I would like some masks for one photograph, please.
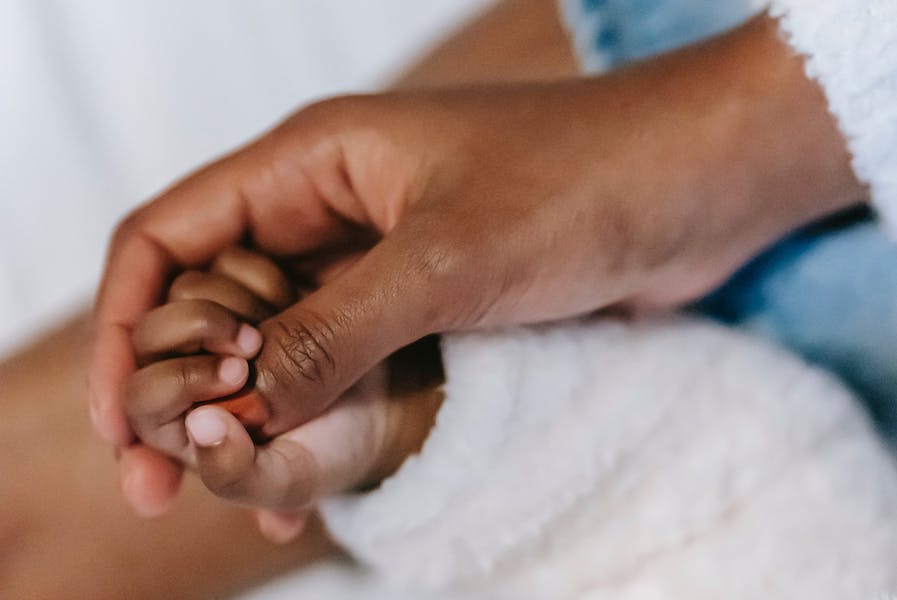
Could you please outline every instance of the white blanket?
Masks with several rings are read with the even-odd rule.
[[[843,600],[897,592],[897,468],[862,416],[857,402],[829,377],[772,348],[707,323],[673,322],[574,324],[488,335],[453,337],[446,342],[447,401],[421,457],[408,462],[396,477],[368,496],[334,501],[325,510],[332,529],[361,559],[401,586],[486,591],[488,597],[535,598],[741,598]],[[807,56],[807,72],[820,81],[853,155],[855,169],[891,226],[897,221],[897,51],[894,42],[897,6],[892,0],[751,0],[755,6],[771,6],[793,48]]]
[[[373,494],[330,502],[325,512],[334,533],[361,558],[401,588],[451,589],[509,598],[740,598],[840,600],[897,592],[897,475],[894,461],[875,436],[855,399],[831,378],[775,348],[714,325],[686,320],[635,322],[575,323],[503,333],[456,336],[446,341],[447,401],[424,451]]]

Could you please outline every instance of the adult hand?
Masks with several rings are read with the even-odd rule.
[[[169,278],[183,269],[204,265],[224,247],[242,242],[290,262],[317,290],[261,326],[266,341],[256,364],[256,387],[273,415],[263,431],[272,437],[312,418],[392,351],[429,333],[555,319],[614,305],[667,306],[700,296],[758,250],[796,226],[857,200],[863,193],[851,171],[847,152],[818,87],[805,78],[802,62],[779,39],[775,23],[762,18],[718,40],[597,79],[540,84],[339,98],[308,107],[253,144],[197,172],[126,218],[114,237],[97,303],[96,332],[90,376],[93,418],[100,433],[120,446],[134,441],[121,409],[122,382],[135,368],[129,330],[159,300]],[[173,494],[173,470],[159,457],[142,448],[127,461],[133,498],[144,498],[143,513],[162,506]]]
[[[220,253],[206,271],[185,271],[169,286],[168,303],[148,312],[132,333],[132,344],[140,369],[127,380],[124,407],[130,425],[147,450],[124,450],[125,461],[152,448],[172,458],[172,471],[183,465],[197,471],[206,485],[215,494],[258,510],[261,531],[276,541],[288,541],[301,530],[305,513],[323,496],[376,483],[395,470],[409,453],[419,448],[427,436],[442,397],[438,387],[442,380],[438,347],[432,337],[402,349],[368,373],[319,418],[257,446],[248,433],[267,421],[265,408],[252,400],[256,392],[243,390],[251,371],[247,362],[258,353],[263,338],[251,327],[295,302],[295,288],[285,273],[267,257],[234,246]]]

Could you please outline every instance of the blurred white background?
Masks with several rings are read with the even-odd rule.
[[[340,92],[374,89],[458,23],[486,5],[490,0],[266,0],[259,2],[231,0],[84,0],[0,0],[0,353],[9,352],[48,323],[88,303],[98,276],[106,241],[118,217],[184,173],[267,129],[284,115],[310,100]]]

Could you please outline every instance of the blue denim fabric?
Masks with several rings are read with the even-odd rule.
[[[568,25],[578,39],[589,37],[591,42],[580,46],[582,63],[588,65],[601,64],[610,68],[667,51],[706,38],[733,27],[746,20],[753,13],[749,0],[573,0],[568,3]]]
[[[897,246],[867,213],[852,212],[799,232],[765,253],[744,268],[720,289],[696,305],[699,312],[771,339],[838,375],[865,401],[879,426],[891,441],[897,443]]]
[[[877,227],[868,211],[854,211],[799,232],[754,260],[720,289],[695,307],[698,312],[774,340],[814,363],[838,375],[867,402],[871,413],[885,434],[897,445],[897,246]],[[705,38],[735,26],[752,15],[748,0],[566,0],[569,26],[575,35],[583,64],[611,68]]]

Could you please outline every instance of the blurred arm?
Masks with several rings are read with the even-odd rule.
[[[308,563],[336,551],[317,522],[311,524],[298,544],[276,547],[262,538],[249,514],[216,499],[191,477],[171,513],[155,521],[139,519],[126,507],[118,489],[118,468],[111,448],[95,436],[88,426],[84,377],[88,328],[83,318],[54,333],[0,365],[0,479],[0,589],[7,598],[182,598],[186,600],[227,596],[261,582],[296,565]]]
[[[463,84],[545,80],[577,74],[577,65],[566,33],[561,23],[556,0],[505,0],[461,28],[408,70],[396,83],[395,88],[409,88]]]
[[[310,563],[336,551],[321,527],[314,522],[297,542],[287,547],[275,547],[262,540],[248,516],[213,497],[194,481],[189,481],[173,512],[160,520],[144,521],[132,515],[125,507],[117,487],[117,468],[111,449],[89,432],[84,381],[87,317],[83,314],[66,328],[48,335],[34,346],[0,363],[0,479],[18,484],[5,487],[0,495],[0,588],[11,597],[98,598],[202,598],[227,596],[290,568]],[[557,77],[575,73],[575,64],[556,14],[554,0],[506,0],[468,24],[410,69],[397,85],[406,87],[473,82],[503,81]]]

